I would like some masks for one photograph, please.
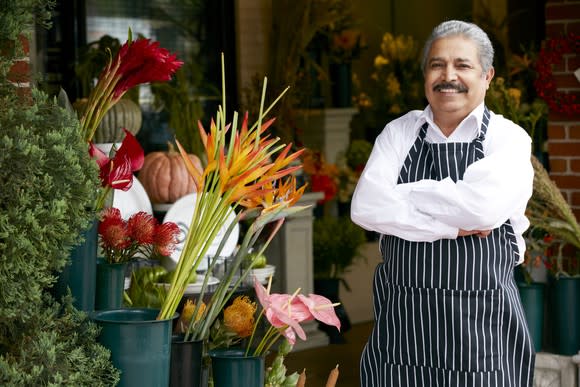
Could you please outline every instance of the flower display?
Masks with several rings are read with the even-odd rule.
[[[344,203],[350,202],[358,181],[372,150],[372,143],[362,139],[352,140],[344,153],[340,154],[337,160],[337,168],[338,172],[337,176],[338,180],[338,201]]]
[[[134,136],[125,129],[125,137],[119,149],[112,148],[113,158],[107,155],[92,143],[89,144],[89,153],[96,161],[99,166],[102,189],[97,199],[95,207],[97,211],[101,210],[104,206],[106,201],[113,189],[118,189],[124,191],[128,191],[131,187],[133,183],[133,172],[140,170],[144,162],[144,152],[141,146]]]
[[[349,28],[331,34],[329,38],[329,60],[333,63],[350,63],[355,59],[359,58],[362,51],[366,46],[364,39],[360,31],[355,29]]]
[[[238,343],[245,338],[249,338],[245,344],[245,356],[264,356],[274,344],[283,338],[292,346],[296,343],[297,337],[303,340],[308,339],[300,323],[316,320],[335,327],[340,330],[340,322],[334,309],[339,303],[333,303],[323,296],[312,294],[306,296],[300,293],[300,288],[294,294],[284,294],[270,293],[272,276],[271,276],[266,289],[258,280],[254,279],[254,290],[261,307],[257,317],[255,315],[257,311],[256,303],[246,296],[237,297],[232,304],[224,309],[223,319],[213,333],[212,339],[217,339],[229,336],[236,338],[225,342],[226,347]],[[258,332],[263,316],[268,323],[264,333],[259,336]],[[215,345],[224,345],[224,341],[212,340]]]
[[[492,81],[486,96],[486,103],[489,108],[497,114],[500,114],[511,120],[525,129],[532,138],[538,140],[536,143],[536,148],[541,147],[540,133],[540,129],[545,126],[547,118],[548,108],[545,102],[541,99],[534,96],[529,97],[522,92],[522,88],[515,83],[509,82],[503,77],[495,77]]]
[[[183,63],[177,60],[175,54],[170,54],[168,50],[160,47],[158,42],[153,42],[149,39],[142,38],[133,42],[130,30],[127,42],[119,50],[115,58],[111,58],[104,70],[100,74],[95,88],[90,92],[86,106],[80,120],[82,136],[87,142],[91,141],[96,129],[107,111],[130,89],[140,84],[161,81],[168,81],[175,72]]]
[[[580,274],[580,257],[573,253],[565,260],[562,252],[567,246],[571,246],[576,250],[580,249],[580,227],[570,206],[557,186],[541,163],[536,157],[532,157],[532,163],[534,170],[533,193],[526,209],[526,215],[530,221],[531,227],[526,234],[528,242],[533,235],[529,234],[541,232],[542,248],[550,250],[547,266],[556,278],[560,276],[568,276],[572,274]]]
[[[318,204],[322,204],[331,200],[335,197],[338,191],[338,180],[339,172],[336,165],[326,161],[324,155],[319,150],[305,149],[303,157],[303,170],[307,175],[311,191],[324,193],[324,197],[318,201]]]
[[[423,90],[422,71],[420,67],[419,48],[417,41],[412,36],[400,35],[395,36],[390,33],[384,33],[379,53],[374,60],[374,70],[369,79],[368,91],[364,90],[365,86],[358,80],[360,92],[356,99],[357,104],[359,108],[381,110],[393,114],[401,114],[413,109],[423,107]],[[405,93],[401,90],[401,85],[405,86]]]
[[[376,132],[384,127],[389,120],[414,109],[423,109],[425,104],[423,94],[423,78],[419,55],[419,44],[413,37],[405,35],[395,35],[388,32],[383,35],[379,52],[374,59],[373,66],[373,71],[368,78],[362,78],[355,74],[353,82],[356,92],[354,97],[355,105],[359,110],[359,114],[355,118],[354,126],[364,130],[371,128]]]
[[[545,148],[546,134],[548,115],[548,104],[539,96],[534,87],[534,83],[538,76],[536,63],[538,59],[537,51],[533,47],[525,50],[521,55],[512,54],[508,58],[506,69],[501,73],[497,72],[495,77],[490,84],[485,100],[486,105],[493,111],[506,117],[525,129],[533,140],[533,149],[534,155],[543,152]]]
[[[179,229],[175,223],[169,222],[159,224],[153,216],[144,212],[139,212],[132,215],[128,220],[124,220],[119,209],[114,207],[109,207],[103,211],[101,220],[98,227],[100,243],[106,263],[120,263],[129,262],[138,256],[153,258],[170,255],[176,246]]]
[[[573,93],[569,93],[559,92],[554,78],[552,66],[561,63],[565,54],[577,53],[580,47],[580,35],[571,33],[566,36],[549,39],[545,41],[538,58],[536,65],[538,76],[534,82],[535,87],[539,97],[545,100],[552,111],[569,115],[576,115],[580,113],[580,104],[577,100],[577,96]]]
[[[270,137],[267,132],[274,120],[261,121],[284,93],[277,98],[271,106],[264,110],[266,82],[265,78],[261,99],[260,114],[256,123],[250,127],[247,113],[238,128],[238,114],[234,111],[232,123],[226,124],[225,81],[222,86],[223,99],[215,120],[211,121],[209,132],[199,123],[200,134],[204,147],[207,164],[202,174],[193,164],[181,144],[176,142],[190,174],[195,182],[197,197],[188,233],[169,288],[158,318],[163,319],[171,318],[176,311],[185,290],[190,273],[195,272],[222,227],[228,228],[222,241],[226,241],[235,223],[241,220],[252,220],[236,252],[230,270],[214,290],[201,318],[191,323],[185,338],[197,340],[207,338],[210,328],[235,290],[246,279],[249,269],[234,279],[234,275],[239,269],[267,224],[274,224],[268,230],[269,234],[257,253],[262,253],[283,224],[285,217],[304,208],[295,205],[304,192],[305,187],[298,188],[293,174],[301,165],[289,165],[301,155],[302,151],[291,153],[291,144],[279,144],[279,139]],[[223,242],[215,253],[208,269],[210,273],[223,247]],[[209,278],[206,274],[196,309],[200,304]],[[236,215],[234,224],[228,219],[233,211]],[[224,78],[224,60],[222,54],[222,81]]]

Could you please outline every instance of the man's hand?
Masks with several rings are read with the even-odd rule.
[[[491,232],[491,230],[472,230],[468,231],[468,230],[459,229],[458,237],[473,235],[483,238],[487,237]]]

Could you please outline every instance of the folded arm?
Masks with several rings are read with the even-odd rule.
[[[466,169],[463,179],[455,183],[449,177],[440,181],[424,180],[399,186],[395,189],[402,195],[408,195],[410,201],[421,213],[429,215],[450,226],[465,230],[481,230],[494,229],[504,223],[514,212],[524,208],[532,193],[533,179],[534,172],[530,161],[531,149],[531,141],[525,132],[518,130],[509,135],[506,141],[494,144],[489,153],[482,159],[472,164]]]
[[[446,224],[432,215],[420,210],[407,194],[396,189],[400,166],[402,165],[413,140],[411,139],[408,147],[402,147],[394,145],[393,132],[387,127],[377,138],[369,159],[356,187],[351,206],[351,219],[357,224],[366,229],[395,236],[412,241],[433,241],[444,238],[453,239],[457,237],[459,231],[457,227]]]

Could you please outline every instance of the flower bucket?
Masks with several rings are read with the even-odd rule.
[[[553,330],[554,349],[556,353],[569,356],[577,354],[580,349],[580,319],[580,278],[561,277],[553,281],[552,286],[552,290],[553,300],[552,305],[554,309],[551,315]]]
[[[171,350],[170,383],[170,387],[198,387],[207,386],[207,369],[204,365],[204,359],[203,355],[204,349],[204,340],[184,341],[182,335],[175,335],[172,337]]]
[[[264,357],[258,356],[244,356],[244,350],[236,349],[217,349],[210,352],[213,382],[215,387],[263,387],[265,376],[265,361]]]
[[[101,310],[120,309],[123,305],[123,294],[124,290],[125,274],[127,263],[108,263],[103,259],[98,259],[97,265],[96,284],[95,310]]]
[[[99,343],[111,351],[111,358],[113,365],[121,371],[121,379],[118,386],[122,387],[143,386],[165,386],[169,385],[172,330],[173,320],[177,317],[177,313],[173,319],[163,320],[155,320],[160,310],[154,309],[119,309],[115,310],[97,311],[91,313],[91,317],[101,328],[101,332],[98,338]]]
[[[531,283],[529,284],[521,282],[517,284],[529,331],[533,341],[536,353],[542,350],[544,310],[544,284],[540,283]]]
[[[72,250],[70,254],[70,260],[59,275],[53,289],[53,295],[58,300],[70,290],[73,298],[73,305],[79,310],[90,312],[94,310],[95,306],[96,273],[97,257],[97,233],[99,221],[95,219],[88,228],[82,232],[83,242]]]

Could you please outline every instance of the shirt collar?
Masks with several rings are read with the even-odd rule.
[[[476,138],[480,133],[483,116],[484,106],[484,102],[483,102],[475,108],[471,113],[463,119],[449,138],[445,137],[440,128],[434,123],[432,110],[429,104],[423,111],[422,111],[417,120],[415,125],[415,129],[418,133],[419,128],[426,122],[428,123],[432,133],[438,137],[450,140],[457,134],[469,132],[473,134],[473,138]]]

